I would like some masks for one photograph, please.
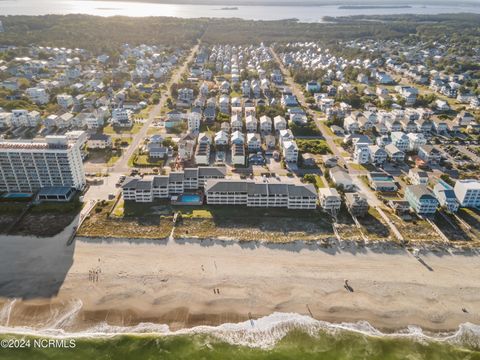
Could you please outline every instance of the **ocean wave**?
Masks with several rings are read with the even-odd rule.
[[[370,337],[407,338],[415,341],[426,342],[432,341],[448,343],[454,345],[480,349],[480,325],[469,323],[462,323],[455,332],[427,333],[417,326],[410,326],[402,330],[391,333],[385,333],[376,328],[366,321],[361,321],[353,323],[332,323],[315,319],[309,316],[296,313],[284,313],[276,312],[264,317],[237,323],[227,323],[216,326],[199,326],[172,331],[167,324],[142,323],[132,326],[123,326],[111,325],[106,322],[101,322],[87,329],[79,331],[71,331],[65,330],[74,322],[82,307],[81,300],[72,301],[63,313],[55,312],[54,311],[46,326],[37,328],[31,327],[9,326],[10,316],[17,300],[11,299],[0,310],[0,334],[8,334],[28,336],[43,336],[55,338],[106,338],[123,335],[141,335],[164,336],[193,335],[210,335],[231,345],[238,345],[266,349],[271,349],[292,330],[299,330],[312,336],[316,336],[323,331],[335,335],[346,332],[350,332]]]

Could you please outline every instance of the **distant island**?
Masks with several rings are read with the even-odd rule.
[[[219,10],[238,10],[238,7],[224,7]]]
[[[408,5],[342,5],[337,8],[339,9],[397,9],[412,8],[412,6]]]

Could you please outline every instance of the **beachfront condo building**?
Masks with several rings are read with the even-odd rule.
[[[257,182],[249,180],[243,180],[209,179],[205,185],[205,193],[207,204],[212,205],[245,205],[249,207],[285,207],[289,209],[315,209],[317,206],[317,194],[314,186],[310,184],[291,184],[279,183]]]
[[[0,191],[13,192],[25,192],[32,193],[44,187],[70,187],[78,190],[83,189],[86,183],[79,142],[69,142],[66,136],[48,136],[40,141],[30,140],[22,140],[16,141],[8,140],[0,141]]]
[[[142,178],[138,177],[127,178],[122,188],[123,196],[125,201],[146,202],[152,202],[156,199],[167,199],[173,196],[180,195],[186,192],[194,191],[204,187],[205,183],[209,179],[220,179],[225,178],[226,171],[226,167],[199,167],[197,168],[187,168],[182,171],[171,172],[169,175],[161,175]]]

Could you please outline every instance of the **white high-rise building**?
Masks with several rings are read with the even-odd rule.
[[[0,141],[0,191],[17,192],[34,192],[43,187],[71,187],[77,189],[82,189],[86,183],[85,175],[82,161],[79,142],[69,142],[66,136],[47,136],[43,141]]]

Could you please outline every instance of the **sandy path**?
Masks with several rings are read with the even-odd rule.
[[[409,254],[399,251],[377,253],[370,250],[354,253],[350,251],[313,250],[297,245],[285,250],[278,247],[243,247],[238,244],[203,246],[197,243],[105,242],[76,241],[74,252],[62,244],[63,240],[18,238],[14,241],[10,238],[0,239],[7,251],[2,253],[0,261],[0,295],[11,297],[27,296],[28,300],[16,302],[10,318],[10,325],[29,325],[46,326],[56,324],[54,320],[71,308],[73,299],[81,299],[83,304],[74,321],[54,325],[73,329],[86,328],[105,320],[110,324],[123,325],[134,325],[140,322],[168,323],[174,329],[202,324],[215,324],[245,320],[250,312],[254,318],[277,311],[309,314],[308,307],[315,318],[335,322],[347,322],[365,320],[382,329],[397,329],[413,324],[432,330],[450,330],[465,322],[480,323],[480,262],[477,256],[427,254],[422,257],[427,267]],[[98,282],[89,281],[89,269],[101,269]],[[8,264],[13,251],[17,258],[15,263],[21,263],[16,272]],[[344,289],[344,279],[348,279],[355,292],[351,293]],[[38,249],[35,256],[30,255],[36,245]],[[42,296],[51,297],[46,299],[37,298],[36,293]],[[219,289],[221,294],[214,294],[214,289]],[[462,312],[462,307],[467,309],[468,313]]]

